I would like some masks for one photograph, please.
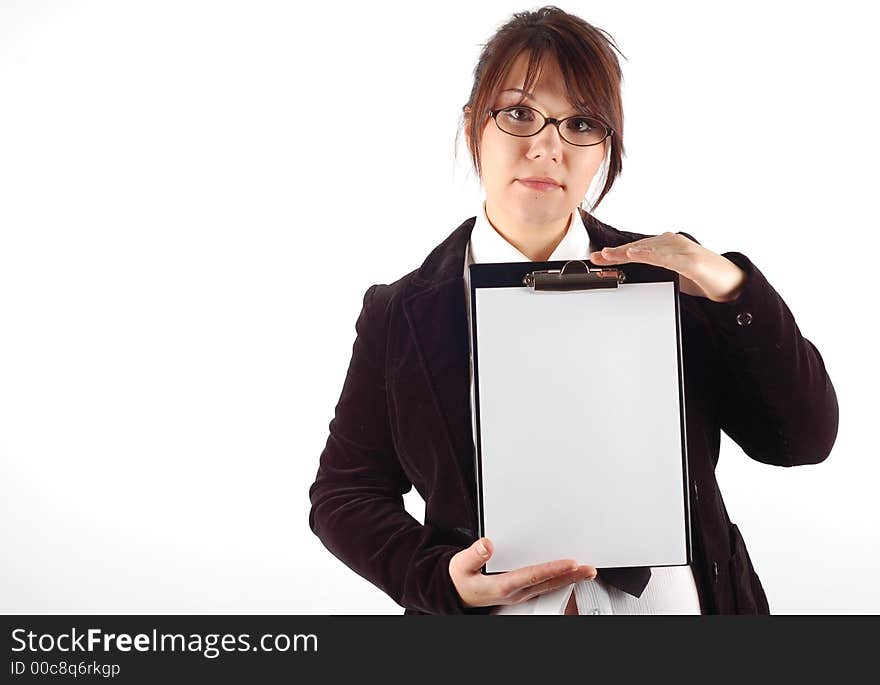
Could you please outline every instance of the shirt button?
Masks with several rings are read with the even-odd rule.
[[[593,608],[595,609],[591,609],[588,613],[590,615],[600,615],[603,613],[601,609],[597,608]]]
[[[739,325],[749,325],[752,320],[752,315],[748,312],[743,312],[737,315],[736,320]]]

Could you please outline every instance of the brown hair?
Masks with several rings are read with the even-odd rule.
[[[489,116],[487,112],[499,92],[507,71],[521,53],[529,53],[524,90],[530,91],[547,57],[554,58],[560,67],[568,97],[578,110],[601,120],[614,131],[606,141],[611,147],[605,184],[593,206],[597,206],[608,192],[622,169],[623,143],[623,114],[620,88],[622,77],[620,65],[611,47],[622,54],[611,36],[604,31],[554,6],[545,6],[535,11],[515,13],[507,23],[500,27],[484,46],[474,71],[474,82],[468,102],[463,108],[463,122],[471,134],[468,149],[478,176],[482,179],[480,148],[483,128]]]

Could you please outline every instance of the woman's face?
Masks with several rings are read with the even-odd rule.
[[[481,144],[482,181],[488,206],[493,207],[498,215],[519,224],[547,225],[565,221],[582,200],[604,158],[608,138],[601,144],[585,147],[575,146],[563,140],[554,125],[548,125],[536,135],[529,137],[516,137],[501,131],[488,116],[484,126]],[[562,118],[580,113],[567,98],[561,72],[553,59],[547,59],[530,96],[522,103],[537,110],[547,117]],[[528,58],[528,53],[521,53],[508,73],[492,109],[497,109],[517,104],[523,93],[506,89],[523,89]],[[549,190],[538,190],[529,187],[518,180],[530,177],[551,177],[561,185]]]

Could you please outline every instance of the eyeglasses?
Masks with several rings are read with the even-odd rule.
[[[562,139],[575,146],[592,146],[600,143],[613,134],[613,130],[597,119],[580,115],[573,116],[562,119],[549,118],[531,107],[518,105],[488,111],[501,131],[517,137],[528,137],[536,135],[549,124],[555,125]]]

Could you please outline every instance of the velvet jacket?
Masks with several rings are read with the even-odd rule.
[[[331,553],[394,599],[409,614],[487,614],[492,607],[464,607],[448,573],[449,558],[478,539],[475,462],[469,399],[469,349],[462,269],[465,251],[476,217],[469,218],[432,250],[420,267],[392,283],[369,286],[356,324],[352,355],[314,483],[310,486],[309,526]],[[682,293],[680,311],[693,560],[693,569],[703,614],[769,614],[768,600],[737,526],[730,519],[715,478],[722,429],[750,458],[774,466],[818,464],[829,455],[837,435],[839,403],[818,348],[803,337],[788,306],[749,258],[735,251],[723,254],[746,272],[746,283],[735,301],[721,303]],[[648,235],[620,231],[579,210],[596,249],[628,243]],[[424,525],[405,510],[402,496],[414,486],[425,502]]]

